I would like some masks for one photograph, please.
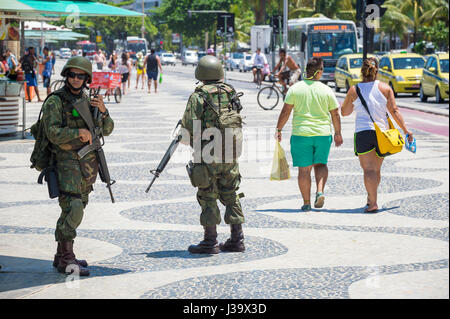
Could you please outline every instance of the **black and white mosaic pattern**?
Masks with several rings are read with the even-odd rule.
[[[144,192],[153,175],[149,171],[156,168],[170,143],[172,130],[181,117],[188,98],[195,86],[192,73],[165,73],[165,81],[170,84],[170,90],[163,84],[160,93],[148,95],[131,89],[120,104],[111,102],[106,104],[115,123],[115,132],[105,139],[105,154],[108,161],[111,178],[118,181],[112,187],[117,206],[109,212],[116,223],[113,227],[103,220],[96,226],[96,212],[111,204],[108,191],[100,181],[95,184],[85,211],[90,223],[85,229],[83,222],[77,232],[78,237],[118,246],[122,252],[89,265],[91,276],[82,280],[87,285],[92,277],[106,298],[114,298],[120,289],[118,283],[133,280],[133,275],[143,276],[163,271],[168,273],[167,284],[134,291],[128,286],[130,297],[154,299],[169,298],[247,298],[350,299],[349,286],[375,275],[405,274],[414,281],[419,272],[448,269],[448,253],[442,249],[424,257],[419,255],[422,247],[449,247],[449,213],[448,168],[432,164],[448,161],[448,139],[418,130],[413,132],[421,147],[416,156],[393,155],[384,160],[378,195],[383,203],[379,214],[363,214],[363,207],[356,208],[354,201],[363,204],[367,198],[360,162],[353,152],[354,119],[342,118],[344,145],[340,148],[331,147],[328,176],[325,192],[327,200],[324,208],[307,213],[300,211],[302,203],[297,184],[297,169],[291,167],[291,180],[286,184],[272,182],[265,188],[273,153],[267,149],[255,162],[243,160],[240,165],[243,182],[239,191],[253,194],[240,200],[247,220],[244,225],[246,251],[242,253],[222,253],[215,255],[192,255],[187,250],[189,245],[196,244],[204,238],[199,222],[200,208],[196,200],[196,190],[189,183],[184,163],[171,160],[148,194]],[[311,264],[306,266],[292,262],[292,252],[302,255],[297,246],[299,236],[307,232],[311,237],[311,252],[324,243],[324,239],[339,243],[348,243],[348,237],[377,239],[384,248],[399,238],[405,242],[404,250],[410,253],[410,262],[383,262],[385,256],[380,253],[378,266],[374,269],[357,260],[352,264]],[[0,234],[34,235],[38,244],[42,235],[52,235],[55,231],[48,225],[49,215],[56,222],[59,215],[58,201],[28,196],[26,191],[7,198],[0,190]],[[56,272],[51,266],[52,259],[28,259],[40,271],[33,272],[0,271],[0,297],[28,297],[29,293],[51,298],[60,297],[46,294],[43,288],[64,283],[66,277]],[[21,178],[11,180],[1,178],[0,189],[11,187],[29,189],[36,181],[29,178],[29,158],[34,144],[31,136],[24,140],[0,141],[0,174],[19,174]],[[233,86],[245,92],[243,103],[250,142],[258,128],[274,129],[281,108],[264,112],[256,105],[254,85],[235,82]],[[40,221],[40,216],[33,216],[33,223],[23,221],[22,213],[25,206],[55,205]],[[27,123],[32,123],[38,118],[39,106],[34,104],[27,112]],[[448,278],[440,278],[436,281],[422,284],[430,289],[448,284]],[[1,251],[4,246],[0,242],[0,264],[7,264],[16,258]],[[229,236],[228,228],[220,228],[218,241],[223,243]],[[411,160],[425,160],[428,165],[405,165]],[[289,140],[290,122],[283,132],[284,143]],[[182,280],[172,279],[171,274],[186,274]],[[285,150],[288,162],[293,163],[288,146]],[[98,298],[86,288],[84,297]],[[371,255],[362,246],[358,256]],[[343,247],[338,253],[354,255]],[[270,136],[266,146],[274,146]],[[222,215],[226,209],[218,202]],[[203,266],[206,274],[198,275]],[[396,254],[387,249],[385,254]],[[143,282],[132,282],[137,287]],[[196,275],[188,275],[195,269]]]

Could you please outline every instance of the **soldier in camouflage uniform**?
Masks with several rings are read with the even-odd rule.
[[[237,195],[241,179],[237,157],[241,154],[236,154],[232,161],[223,161],[223,157],[219,158],[208,164],[201,157],[201,163],[195,163],[192,170],[191,183],[198,188],[197,198],[202,210],[200,217],[200,223],[204,229],[204,240],[197,245],[191,245],[187,250],[192,253],[205,254],[216,254],[220,251],[228,251],[241,252],[245,250],[242,225],[245,221],[239,198],[244,194]],[[200,60],[195,72],[196,78],[203,82],[190,97],[182,121],[182,127],[189,131],[191,147],[195,144],[194,124],[195,120],[201,121],[201,135],[205,129],[217,127],[222,133],[226,127],[241,129],[242,125],[242,120],[238,112],[230,112],[222,122],[218,120],[223,109],[228,111],[230,104],[230,97],[235,96],[234,88],[227,84],[223,83],[223,69],[219,60],[213,56],[205,56]],[[218,245],[216,225],[220,224],[221,220],[220,212],[217,203],[217,198],[226,208],[224,219],[226,224],[230,224],[231,236],[225,243]],[[201,141],[202,150],[208,141]],[[194,146],[194,160],[197,151]],[[219,112],[213,111],[214,106]]]
[[[73,250],[73,243],[76,236],[76,230],[82,220],[85,208],[88,202],[88,195],[92,191],[98,172],[98,164],[94,150],[80,159],[76,152],[87,144],[92,144],[92,136],[85,122],[72,105],[81,99],[87,99],[92,108],[98,107],[102,119],[94,119],[95,124],[102,128],[105,136],[111,134],[114,124],[104,104],[101,96],[90,99],[83,90],[92,79],[92,66],[89,60],[83,57],[73,57],[66,63],[60,75],[66,78],[64,87],[51,94],[46,100],[43,106],[42,119],[46,135],[51,144],[51,148],[53,159],[56,163],[58,179],[58,184],[60,192],[59,203],[62,211],[56,225],[55,236],[58,246],[53,265],[62,273],[69,273],[77,267],[80,275],[85,276],[89,275],[86,261],[76,259]]]

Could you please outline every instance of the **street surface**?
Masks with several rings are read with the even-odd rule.
[[[38,172],[28,168],[34,139],[0,139],[0,298],[289,298],[449,298],[449,168],[448,117],[402,108],[401,112],[417,140],[417,154],[405,150],[386,159],[383,165],[378,204],[383,209],[377,214],[363,214],[366,197],[362,172],[353,150],[354,115],[342,119],[344,144],[338,148],[332,146],[329,161],[329,176],[325,191],[325,207],[306,213],[299,211],[302,203],[297,183],[297,171],[291,167],[291,179],[282,182],[269,180],[275,142],[273,137],[281,103],[272,111],[263,111],[256,103],[257,89],[249,73],[227,72],[229,83],[244,94],[242,101],[245,126],[245,149],[240,161],[242,180],[240,191],[245,193],[242,203],[247,220],[243,227],[247,251],[243,253],[222,253],[211,256],[190,255],[186,248],[201,241],[203,234],[199,221],[200,209],[185,169],[191,150],[182,144],[148,195],[144,192],[151,177],[149,169],[155,169],[170,143],[172,130],[182,115],[188,98],[195,88],[194,67],[166,66],[158,94],[135,88],[135,72],[132,77],[130,89],[119,104],[110,101],[107,106],[115,124],[115,131],[106,140],[104,148],[112,179],[118,180],[112,187],[117,203],[111,204],[106,187],[98,180],[91,195],[74,247],[77,257],[89,261],[90,277],[68,282],[66,276],[58,273],[51,265],[56,247],[53,232],[60,210],[57,200],[49,200],[46,186],[36,184]],[[41,104],[30,102],[27,106],[28,127],[37,119]],[[290,164],[290,121],[283,132],[282,144]],[[418,97],[398,97],[398,104],[421,104]],[[220,242],[229,237],[229,229],[223,222],[218,229]],[[425,106],[448,110],[448,103],[440,105],[430,102]],[[58,61],[57,72],[64,61]],[[342,102],[345,93],[337,95]]]

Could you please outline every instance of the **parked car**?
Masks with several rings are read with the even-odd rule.
[[[335,73],[335,91],[339,92],[341,88],[345,88],[348,91],[350,87],[360,82],[361,82],[361,69],[363,61],[363,56],[360,52],[359,54],[350,54],[344,55],[340,57],[336,64]],[[373,57],[373,55],[368,54],[368,57]]]
[[[199,60],[208,53],[204,52],[206,51],[198,51],[197,53],[198,57],[198,61]]]
[[[232,71],[235,69],[239,69],[239,65],[240,61],[244,59],[244,54],[241,52],[234,52],[230,54],[232,55],[228,57],[226,61],[226,69]]]
[[[174,66],[176,64],[176,60],[174,55],[172,53],[168,53],[166,52],[161,54],[161,64],[164,65],[170,65]]]
[[[388,84],[394,92],[394,95],[397,96],[397,93],[411,93],[416,96],[420,90],[420,81],[422,77],[422,73],[425,62],[425,60],[421,55],[404,51],[397,53],[392,53],[384,55],[380,60],[379,65],[378,79]]]
[[[427,101],[427,98],[434,96],[437,103],[441,103],[445,101],[443,100],[449,98],[449,53],[438,53],[429,55],[424,68],[422,78],[420,82],[420,98],[422,102]]]
[[[60,51],[60,57],[63,59],[70,59],[72,57],[72,53],[70,49],[68,48],[61,48]]]
[[[198,63],[198,55],[196,51],[188,50],[184,52],[182,56],[182,65],[186,65],[191,64],[194,66]]]
[[[239,65],[239,71],[241,72],[245,72],[250,71],[253,65],[252,64],[251,57],[253,57],[249,54],[244,54],[244,55],[243,59],[240,60]]]

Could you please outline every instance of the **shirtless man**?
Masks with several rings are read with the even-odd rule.
[[[279,79],[280,83],[284,86],[283,94],[287,92],[287,85],[285,81],[288,79],[291,86],[298,81],[301,74],[301,69],[293,59],[291,56],[287,55],[285,49],[280,49],[279,54],[280,59],[278,63],[273,70],[274,74],[277,69],[279,69],[279,72],[275,74]]]

